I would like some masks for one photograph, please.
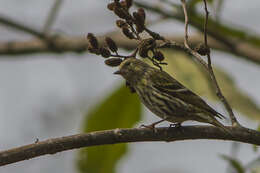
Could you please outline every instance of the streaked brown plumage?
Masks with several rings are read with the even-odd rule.
[[[175,123],[181,123],[188,120],[192,120],[200,122],[209,123],[216,126],[220,127],[226,131],[225,127],[215,119],[217,118],[224,118],[224,116],[217,112],[212,108],[200,97],[188,89],[172,77],[167,73],[154,68],[142,61],[135,58],[129,58],[122,62],[119,68],[119,71],[115,72],[115,74],[119,74],[124,77],[131,87],[136,91],[142,102],[145,106],[155,114],[165,120]]]

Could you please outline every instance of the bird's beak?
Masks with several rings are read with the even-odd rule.
[[[117,71],[116,71],[112,74],[120,75],[123,73],[119,70]]]

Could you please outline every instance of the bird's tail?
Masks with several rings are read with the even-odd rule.
[[[214,118],[214,119],[211,123],[211,124],[220,128],[229,134],[232,135],[232,132],[229,130],[231,129],[229,129],[221,123]]]
[[[215,114],[211,114],[205,113],[207,114],[203,113],[205,114],[195,114],[204,120],[200,122],[208,123],[220,128],[221,129],[227,133],[233,136],[232,133],[232,131],[221,123],[215,118]]]

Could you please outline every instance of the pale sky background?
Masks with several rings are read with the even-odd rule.
[[[24,55],[11,60],[6,56],[0,57],[0,150],[6,149],[26,144],[32,143],[38,138],[42,140],[52,137],[57,137],[74,134],[79,132],[83,114],[88,110],[89,106],[93,105],[103,98],[104,94],[108,92],[122,80],[111,74],[115,70],[106,66],[101,58],[94,55],[67,53],[60,55],[50,54]],[[118,173],[146,173],[169,172],[192,173],[225,172],[227,163],[219,158],[219,154],[230,154],[230,142],[200,140],[169,143],[136,143],[130,145],[130,153],[119,162]],[[89,32],[102,33],[113,30],[115,17],[108,10],[104,10],[106,6],[105,1],[87,0],[65,0],[53,29],[62,33],[73,35],[85,35]],[[257,65],[234,58],[230,55],[213,52],[213,63],[220,66],[231,74],[239,87],[247,93],[260,105],[260,69]],[[50,172],[75,173],[75,151],[68,151],[49,156],[45,156],[13,164],[0,168],[0,173],[41,173]],[[5,15],[23,23],[41,29],[52,4],[54,0],[0,0],[0,15]],[[222,16],[225,21],[251,28],[254,32],[259,33],[260,1],[256,0],[247,1],[241,0],[230,0],[225,2],[225,6]],[[0,41],[13,40],[21,40],[32,37],[19,32],[15,32],[0,25]],[[178,33],[183,31],[182,25],[172,22],[167,22],[152,28],[164,33],[171,32]],[[243,144],[239,153],[240,159],[246,163],[257,156],[250,145]],[[250,127],[256,127],[256,123],[239,116],[241,123]],[[146,110],[146,115],[143,122],[151,122],[158,119]],[[178,0],[173,1],[179,4]]]

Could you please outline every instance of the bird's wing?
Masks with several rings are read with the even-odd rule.
[[[151,75],[150,77],[153,78],[156,76],[156,79],[152,79],[151,81],[153,81],[152,86],[159,91],[169,95],[173,97],[175,97],[187,103],[197,107],[210,113],[219,118],[225,118],[224,116],[216,111],[212,108],[200,97],[188,89],[176,80],[169,75],[168,73],[159,71],[156,75]]]

